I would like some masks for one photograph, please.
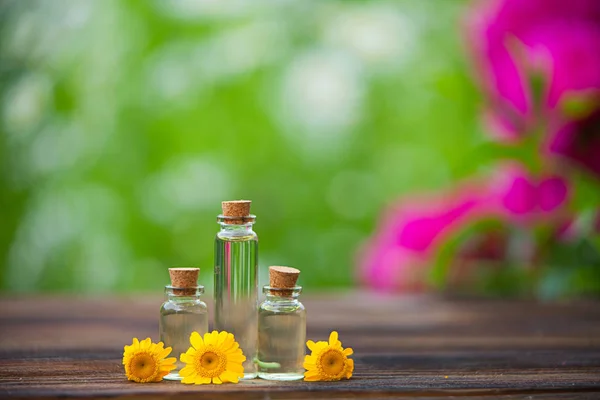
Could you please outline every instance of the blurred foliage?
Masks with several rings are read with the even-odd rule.
[[[472,79],[467,55],[462,43],[460,23],[465,1],[240,1],[226,2],[179,0],[130,1],[96,0],[17,1],[0,2],[0,138],[1,170],[0,287],[6,291],[92,291],[159,290],[168,281],[167,266],[194,265],[201,267],[201,282],[212,288],[213,241],[221,199],[252,198],[260,244],[261,283],[268,265],[292,265],[302,270],[301,284],[308,290],[326,287],[347,287],[353,284],[355,256],[363,239],[372,232],[382,207],[406,193],[443,188],[484,168],[496,154],[480,150],[486,146],[479,118],[480,98]]]

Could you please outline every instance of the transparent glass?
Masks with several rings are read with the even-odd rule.
[[[218,220],[221,227],[215,238],[215,265],[214,269],[215,285],[215,329],[228,331],[234,335],[246,357],[244,365],[244,379],[257,378],[256,367],[253,361],[256,355],[257,341],[258,274],[258,237],[252,229],[255,217],[251,216],[238,224],[232,222],[230,218],[219,215]]]
[[[303,364],[305,353],[306,331],[306,312],[304,306],[298,299],[302,289],[298,286],[291,289],[282,289],[265,286],[262,291],[266,296],[266,300],[260,305],[258,313],[258,351],[257,358],[258,376],[264,379],[281,381],[298,380],[303,378],[304,369]]]
[[[204,292],[204,286],[198,286],[184,289],[167,286],[165,288],[166,300],[162,305],[160,309],[159,330],[160,341],[164,343],[165,347],[172,347],[172,351],[169,357],[177,357],[176,369],[163,378],[169,380],[182,380],[178,371],[185,366],[179,359],[180,354],[186,352],[190,346],[190,335],[194,330],[203,336],[208,330],[208,312],[207,305],[199,298]]]

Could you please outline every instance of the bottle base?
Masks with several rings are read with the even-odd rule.
[[[244,373],[244,377],[240,379],[243,380],[248,380],[255,379],[257,378],[257,374],[256,372],[252,372],[250,373]]]
[[[280,381],[289,381],[300,380],[304,378],[304,375],[301,373],[258,373],[258,377],[265,380]]]
[[[178,372],[172,372],[162,378],[165,380],[176,381],[180,381],[184,378],[180,376]]]
[[[181,381],[183,378],[176,372],[174,373],[172,372],[162,378],[165,380],[174,381]],[[244,377],[240,379],[242,380],[249,380],[257,378],[257,374],[255,373],[246,373],[248,374],[244,374]]]

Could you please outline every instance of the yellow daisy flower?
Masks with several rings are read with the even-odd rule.
[[[152,343],[150,337],[140,342],[137,338],[133,338],[133,344],[124,346],[123,363],[128,380],[134,381],[139,383],[158,382],[162,380],[164,376],[176,368],[175,363],[177,359],[174,357],[166,358],[172,351],[171,347],[164,348],[164,344],[160,342],[157,344]]]
[[[347,357],[354,353],[351,348],[344,349],[341,342],[338,339],[338,332],[332,331],[329,338],[329,343],[324,341],[314,342],[311,340],[307,341],[307,346],[312,352],[310,355],[306,355],[303,366],[307,370],[304,375],[304,381],[337,381],[343,378],[349,379],[352,375],[354,367],[354,361]]]
[[[186,352],[181,354],[180,360],[187,365],[180,370],[179,374],[183,377],[182,383],[189,384],[205,384],[212,383],[219,384],[228,382],[237,383],[244,375],[244,369],[242,364],[246,359],[238,344],[235,340],[234,335],[225,331],[212,331],[214,332],[205,334],[203,339],[198,332],[192,332],[190,339],[191,346]]]

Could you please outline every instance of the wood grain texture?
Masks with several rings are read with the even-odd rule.
[[[161,297],[97,298],[50,297],[0,298],[0,397],[37,398],[77,397],[96,398],[269,398],[321,398],[404,397],[437,398],[444,397],[497,398],[600,398],[600,303],[593,301],[556,304],[540,304],[525,301],[451,300],[432,297],[386,297],[357,293],[324,296],[305,296],[303,301],[308,311],[308,338],[325,341],[330,330],[337,329],[344,344],[355,349],[355,375],[351,380],[332,383],[314,383],[300,382],[278,383],[256,380],[233,385],[189,386],[171,382],[144,385],[126,382],[121,364],[122,349],[133,337],[157,339],[157,318]]]

